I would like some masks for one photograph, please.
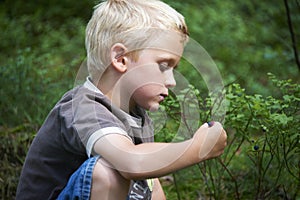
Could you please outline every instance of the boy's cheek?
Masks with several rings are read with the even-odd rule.
[[[141,66],[135,67],[135,68],[128,71],[122,76],[121,81],[123,81],[125,85],[127,85],[139,87],[153,83],[159,84],[163,84],[163,76],[159,73],[156,72],[155,68],[156,66],[150,64],[148,65]]]
[[[158,102],[158,95],[162,94],[161,93],[161,89],[162,85],[160,84],[150,83],[145,84],[141,85],[134,90],[132,96],[136,99],[143,101],[145,101],[146,99],[150,100],[149,99],[155,100],[155,98]]]

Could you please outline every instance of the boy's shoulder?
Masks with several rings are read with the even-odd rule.
[[[109,101],[105,95],[98,89],[94,86],[91,85],[93,84],[87,81],[84,84],[78,85],[69,90],[63,95],[58,103],[58,104],[62,104],[67,102],[78,103],[83,103],[81,102],[85,99],[89,99],[90,101],[89,100],[90,104],[92,102],[98,101],[96,102],[101,103],[107,104]]]

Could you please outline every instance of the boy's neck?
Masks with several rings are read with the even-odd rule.
[[[104,72],[99,81],[92,80],[94,85],[111,101],[113,105],[119,108],[125,112],[129,114],[130,112],[135,113],[137,112],[136,105],[130,100],[130,96],[126,93],[126,91],[121,89],[121,85],[119,81],[119,80],[121,76],[115,73],[110,70],[108,70]]]

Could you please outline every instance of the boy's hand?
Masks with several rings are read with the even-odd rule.
[[[220,156],[224,151],[224,149],[226,146],[227,135],[221,124],[218,122],[209,122],[211,123],[206,123],[201,126],[196,132],[193,138],[194,142],[193,141],[193,145],[197,146],[198,150],[198,153],[200,161]]]

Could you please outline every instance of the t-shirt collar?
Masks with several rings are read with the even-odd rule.
[[[103,96],[103,94],[92,82],[91,78],[89,77],[87,77],[86,80],[85,84],[84,82],[84,87],[85,87],[90,90],[96,93],[102,94]]]
[[[140,128],[142,127],[142,119],[140,118],[135,117],[131,115],[130,115],[122,110],[120,109],[121,113],[122,111],[124,115],[125,115],[127,120],[131,127]],[[91,91],[92,91],[99,94],[104,95],[92,82],[91,78],[89,77],[87,77],[86,80],[85,84],[84,82],[84,87],[90,90]]]

